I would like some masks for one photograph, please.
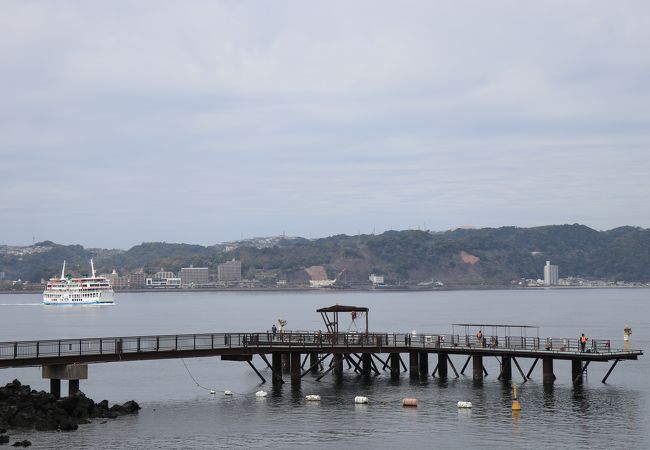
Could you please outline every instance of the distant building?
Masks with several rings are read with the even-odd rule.
[[[370,282],[374,285],[382,285],[386,282],[384,280],[384,276],[376,275],[374,273],[369,276],[369,278]]]
[[[148,288],[181,288],[181,278],[171,277],[169,278],[146,278],[145,285]]]
[[[109,280],[110,284],[113,289],[124,289],[128,288],[128,277],[124,276],[120,276],[115,269],[110,273],[99,274],[100,276],[105,278]]]
[[[156,279],[161,279],[174,278],[176,277],[175,273],[170,271],[165,271],[162,267],[160,271],[155,273],[153,278]]]
[[[129,275],[129,288],[134,289],[140,289],[145,287],[146,281],[146,277],[143,270],[139,270],[130,274]]]
[[[222,282],[225,281],[241,281],[241,261],[237,261],[234,259],[232,260],[218,265],[217,271],[218,281]]]
[[[115,269],[112,273],[100,273],[99,276],[105,278],[110,282],[111,286],[114,286],[116,280],[118,276]]]
[[[550,261],[546,261],[546,265],[544,267],[544,286],[555,286],[559,284],[559,273],[557,265],[550,265]]]
[[[179,273],[179,277],[181,281],[182,286],[197,286],[204,285],[208,283],[208,268],[198,268],[190,267],[188,268],[181,268]]]
[[[119,276],[115,279],[115,283],[113,285],[114,289],[127,289],[129,286],[129,277],[127,276]]]

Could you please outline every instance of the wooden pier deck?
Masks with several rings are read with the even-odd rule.
[[[79,379],[87,378],[87,364],[127,361],[218,356],[225,360],[248,362],[264,382],[264,377],[251,362],[257,354],[272,371],[273,383],[283,383],[282,372],[289,372],[292,383],[299,383],[302,377],[310,373],[321,379],[331,371],[335,377],[341,377],[345,361],[350,368],[362,375],[380,374],[380,370],[389,371],[392,378],[398,378],[400,372],[408,370],[401,355],[407,355],[410,376],[429,377],[429,357],[433,354],[437,356],[436,367],[430,375],[445,378],[448,374],[448,367],[452,368],[456,377],[460,376],[450,355],[462,355],[467,357],[460,372],[461,376],[471,361],[474,380],[481,380],[487,373],[483,365],[483,357],[497,357],[500,361],[499,379],[512,380],[512,362],[526,382],[529,378],[540,358],[543,363],[543,383],[551,383],[556,379],[553,369],[553,360],[572,360],[572,381],[577,384],[582,382],[582,376],[590,362],[614,362],[603,380],[604,383],[618,361],[638,359],[643,354],[643,350],[629,350],[612,348],[608,339],[591,339],[585,351],[581,351],[578,339],[511,336],[487,336],[481,339],[469,335],[422,333],[415,335],[408,333],[331,333],[325,334],[315,331],[273,333],[265,331],[259,332],[184,334],[176,335],[134,336],[5,342],[0,343],[0,368],[43,366],[43,378],[50,378],[52,392],[60,396],[60,379],[70,379],[70,392],[79,389]],[[533,363],[526,374],[517,359],[532,359]],[[309,357],[308,369],[304,369]]]
[[[275,336],[267,331],[258,333],[214,333],[116,337],[0,342],[0,368],[35,366],[54,364],[72,364],[233,355],[253,355],[290,352],[339,354],[362,353],[408,353],[414,351],[439,354],[476,355],[504,357],[537,358],[550,357],[554,359],[567,360],[579,359],[589,361],[636,360],[644,351],[611,348],[609,340],[592,339],[585,352],[580,352],[578,339],[558,338],[550,339],[514,336],[491,343],[488,337],[480,344],[474,336],[434,334],[421,334],[414,336],[407,333],[341,333],[337,335],[320,335],[316,332],[286,332]]]

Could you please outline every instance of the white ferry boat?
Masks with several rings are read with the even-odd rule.
[[[91,304],[114,304],[113,296],[114,292],[108,279],[96,276],[94,265],[91,258],[92,277],[86,278],[73,278],[71,275],[65,276],[65,260],[60,278],[53,277],[47,282],[47,286],[43,294],[43,304],[50,305]]]

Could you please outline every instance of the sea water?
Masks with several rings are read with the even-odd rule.
[[[489,375],[478,385],[469,375],[456,378],[450,369],[448,379],[411,380],[405,372],[398,381],[391,381],[388,372],[365,379],[346,368],[342,382],[336,383],[330,374],[317,382],[311,374],[304,377],[301,386],[272,387],[270,371],[258,356],[252,361],[269,382],[264,385],[247,363],[222,361],[218,357],[94,364],[89,367],[89,380],[81,380],[81,390],[96,401],[107,399],[112,403],[135,399],[142,407],[140,414],[111,420],[96,420],[74,432],[11,431],[12,440],[29,439],[35,448],[329,448],[354,448],[573,448],[650,448],[650,363],[645,355],[637,361],[620,361],[605,385],[600,382],[612,363],[590,363],[584,385],[572,386],[570,362],[555,361],[556,381],[553,386],[543,386],[540,362],[526,384],[513,364],[513,382],[497,381],[499,362],[494,358],[483,358]],[[496,323],[540,326],[539,337],[566,337],[575,339],[583,332],[590,338],[612,339],[612,347],[623,348],[623,327],[632,326],[631,347],[646,349],[650,340],[650,289],[538,289],[518,290],[400,292],[183,292],[117,293],[115,306],[42,306],[38,294],[0,294],[0,341],[169,334],[266,331],[281,318],[290,330],[325,330],[317,308],[339,304],[369,307],[369,331],[383,332],[452,333],[452,323]],[[38,367],[0,370],[0,384],[16,378],[38,390],[50,388]],[[512,383],[517,383],[522,412],[515,414],[511,411]],[[403,408],[401,400],[406,397],[418,398],[418,408]],[[347,315],[341,314],[341,331],[354,326]],[[458,409],[457,401],[472,401],[473,409]],[[321,395],[321,402],[305,402],[307,394]],[[466,357],[451,356],[458,371]],[[368,404],[354,404],[355,395],[368,397]],[[518,358],[526,373],[533,360]],[[264,398],[254,396],[259,389],[269,392]],[[437,360],[432,354],[429,365],[432,372]],[[224,390],[232,390],[233,396],[223,396]],[[61,393],[68,392],[64,381]]]

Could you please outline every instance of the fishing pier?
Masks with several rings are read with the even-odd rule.
[[[271,382],[280,384],[285,382],[285,374],[292,384],[299,384],[307,374],[319,381],[331,373],[335,379],[341,379],[346,368],[362,376],[378,375],[385,371],[393,379],[399,379],[403,372],[409,372],[409,377],[420,378],[432,377],[447,378],[450,367],[455,377],[463,376],[471,363],[472,378],[478,382],[488,375],[483,363],[485,358],[496,357],[500,363],[499,380],[509,381],[513,378],[513,365],[524,382],[530,380],[536,366],[541,359],[543,384],[552,384],[556,379],[553,363],[558,360],[571,360],[571,381],[580,385],[590,363],[612,363],[603,380],[604,384],[619,361],[636,360],[643,354],[642,350],[612,348],[609,339],[590,339],[583,349],[578,338],[539,338],[539,327],[515,325],[475,324],[454,324],[450,334],[423,333],[388,333],[368,331],[368,307],[335,305],[317,310],[323,318],[326,331],[278,331],[113,337],[7,342],[0,343],[0,369],[41,365],[43,378],[50,379],[50,392],[59,398],[61,391],[61,380],[69,380],[69,393],[78,392],[81,380],[88,378],[88,364],[163,359],[205,357],[219,357],[223,360],[246,362],[265,383],[265,378],[252,361],[256,355],[271,372]],[[340,319],[348,317],[356,325],[361,322],[361,329],[342,331],[339,327]],[[462,358],[459,372],[451,356]],[[529,363],[526,370],[522,367],[524,360]]]

